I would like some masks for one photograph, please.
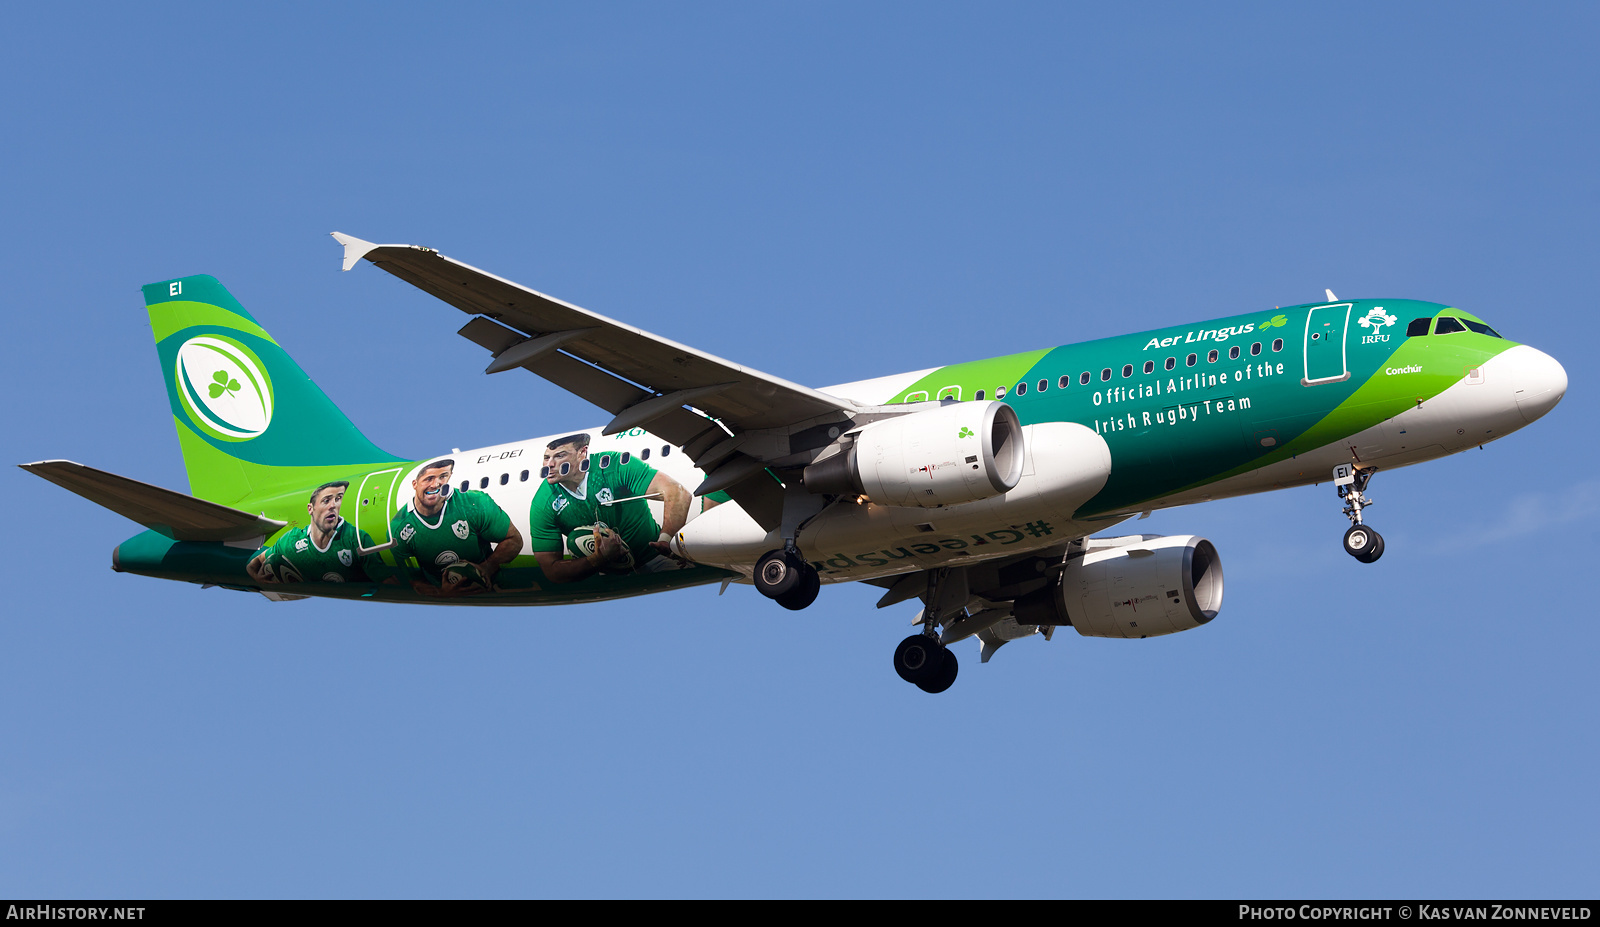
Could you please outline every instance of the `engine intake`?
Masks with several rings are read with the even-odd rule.
[[[1015,410],[1003,402],[959,402],[871,423],[846,435],[840,452],[804,468],[803,484],[812,493],[863,494],[873,502],[896,506],[935,507],[984,499],[1013,489],[1021,479],[1024,461],[1022,428]]]
[[[1070,624],[1083,636],[1125,638],[1139,638],[1170,634],[1204,625],[1219,613],[1223,595],[1223,575],[1217,550],[1207,539],[1194,536],[1151,536],[1112,540],[1108,546],[1093,548],[1081,558],[1067,562],[1059,584],[1016,601],[1013,614],[1021,624]]]

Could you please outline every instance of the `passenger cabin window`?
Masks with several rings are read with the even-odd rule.
[[[1428,333],[1432,318],[1419,318],[1411,321],[1408,325],[1406,333],[1408,337],[1426,336]]]
[[[470,480],[463,480],[459,489],[464,492],[470,490]]]
[[[1462,332],[1466,331],[1459,321],[1451,317],[1441,317],[1437,320],[1434,331],[1434,334],[1438,335],[1442,334]]]
[[[500,485],[504,486],[509,483],[509,473],[503,473],[500,479]]]
[[[1273,341],[1272,346],[1272,350],[1279,353],[1282,349],[1284,344],[1283,339],[1279,338]]]
[[[603,470],[609,467],[611,456],[610,454],[600,455],[599,462],[599,468]]]
[[[1143,373],[1148,374],[1152,373],[1154,369],[1154,362],[1148,359],[1143,366]]]
[[[1127,363],[1122,369],[1122,377],[1127,378],[1131,376],[1133,372],[1133,365]]]
[[[1192,353],[1186,356],[1186,366],[1192,367],[1196,365],[1197,361],[1197,354]]]
[[[1497,338],[1503,338],[1495,330],[1485,324],[1468,319],[1462,319],[1461,322],[1468,327],[1471,331]]]
[[[1112,368],[1103,368],[1101,375],[1101,381],[1109,381],[1112,376]]]
[[[631,452],[625,451],[620,454],[620,463],[625,465],[631,461]]]
[[[1261,353],[1262,347],[1261,343],[1257,342],[1252,344],[1251,349],[1251,356],[1257,356]]]
[[[1023,382],[1016,385],[1015,394],[1019,396],[1027,394],[1027,384]]]
[[[486,475],[485,477],[481,478],[480,485],[480,489],[486,489],[489,484],[489,479]]]
[[[1165,369],[1170,371],[1174,369],[1176,364],[1176,357],[1168,357],[1165,361]]]
[[[528,481],[530,474],[529,470],[523,470],[520,474],[520,481],[524,482]]]
[[[1229,354],[1229,358],[1235,360],[1240,357],[1240,349],[1237,345],[1230,348]]]
[[[587,472],[590,466],[590,460],[586,458],[579,463],[578,468],[580,472]]]
[[[1219,357],[1219,352],[1214,349],[1208,352],[1207,361],[1209,363],[1216,363]]]
[[[661,457],[666,457],[670,455],[671,451],[671,445],[663,445],[661,452]]]
[[[1058,388],[1065,389],[1070,385],[1071,379],[1071,375],[1062,375],[1058,381]]]
[[[1088,385],[1091,380],[1091,374],[1087,371],[1083,371],[1080,376],[1080,385]]]
[[[995,396],[997,400],[1005,398],[1006,393],[1006,389],[1004,386],[996,387]]]
[[[1046,391],[1048,388],[1048,379],[1042,379],[1037,382],[1036,387],[1037,391],[1042,392]]]
[[[976,393],[976,401],[983,401],[985,398],[985,390],[980,389]]]
[[[650,448],[642,449],[639,456],[641,460],[648,460],[650,457]]]

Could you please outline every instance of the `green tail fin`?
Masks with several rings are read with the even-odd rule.
[[[401,460],[373,445],[221,284],[211,276],[199,275],[145,285],[143,291],[193,496],[228,505],[302,486],[322,467],[341,468]]]

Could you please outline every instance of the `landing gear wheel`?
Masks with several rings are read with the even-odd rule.
[[[944,662],[933,679],[917,684],[923,691],[933,694],[941,693],[951,687],[957,676],[958,670],[958,661],[955,654],[946,649],[944,653]]]
[[[902,641],[895,651],[894,660],[896,673],[904,680],[920,687],[938,678],[948,652],[935,638],[920,633],[911,636]]]
[[[754,583],[759,592],[769,598],[777,599],[795,590],[811,567],[796,553],[783,548],[765,553],[757,562],[754,574]]]
[[[1384,546],[1382,537],[1376,531],[1365,525],[1354,525],[1345,533],[1343,541],[1345,551],[1353,557],[1362,562],[1369,563],[1376,561],[1383,553]]]
[[[801,578],[793,590],[776,598],[776,603],[789,610],[803,610],[813,603],[817,597],[820,589],[820,577],[816,570],[808,565],[802,573]]]

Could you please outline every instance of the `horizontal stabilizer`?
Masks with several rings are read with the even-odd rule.
[[[23,469],[175,540],[221,543],[265,538],[283,527],[285,523],[65,460],[53,460],[19,465]]]

